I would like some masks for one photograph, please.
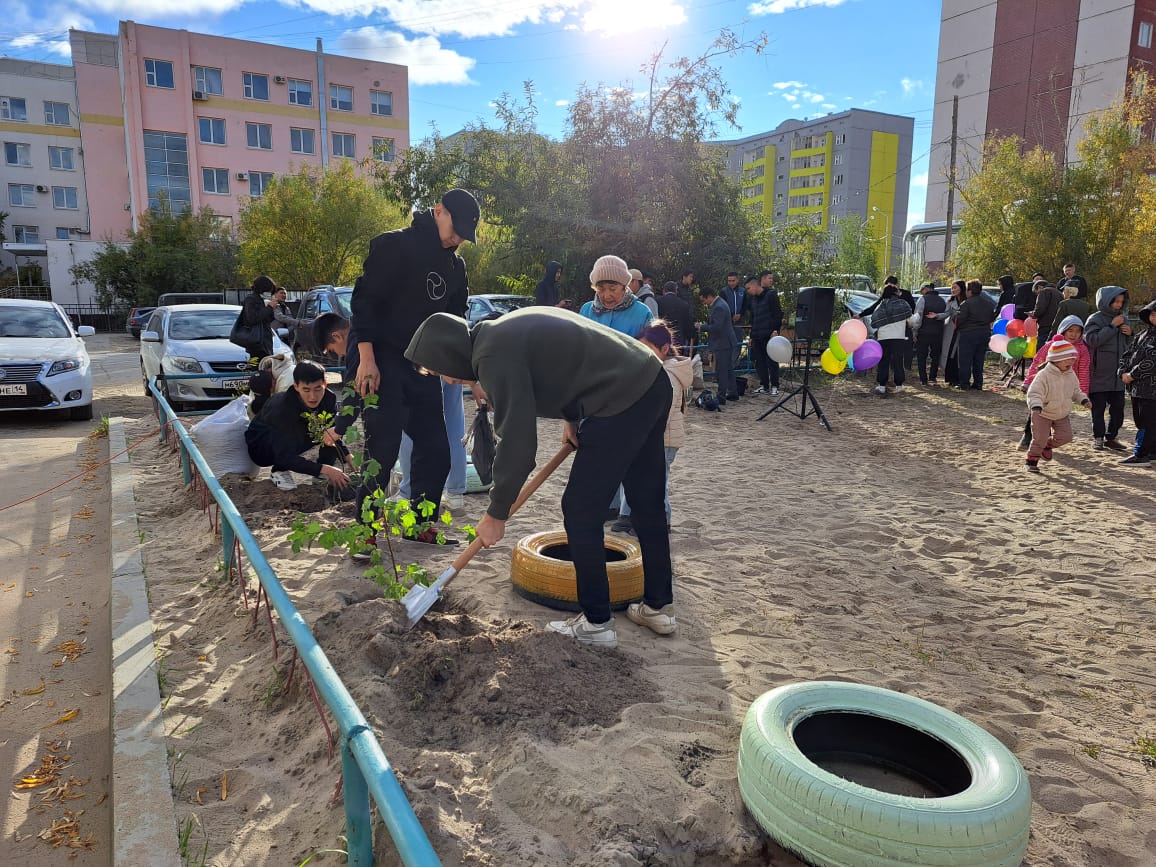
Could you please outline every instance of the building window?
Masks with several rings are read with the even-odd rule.
[[[823,205],[824,197],[823,193],[813,193],[815,194],[792,196],[788,198],[788,208],[793,209],[799,208],[820,207]]]
[[[8,190],[9,204],[14,207],[35,207],[35,190],[33,184],[15,184],[9,183]]]
[[[793,189],[816,187],[824,186],[825,176],[821,173],[791,177],[789,187]]]
[[[842,145],[846,143],[847,135],[844,133],[834,135],[834,145]]]
[[[56,227],[56,238],[60,240],[69,240],[70,236],[70,229],[66,227]]]
[[[53,205],[54,209],[63,209],[74,210],[78,209],[77,191],[77,187],[52,186]]]
[[[225,120],[220,118],[198,117],[199,141],[206,144],[221,145],[226,145],[226,131]]]
[[[841,153],[837,153],[833,155],[833,159],[832,161],[833,165],[842,165],[844,161],[844,155]]]
[[[831,204],[834,205],[838,205],[843,204],[846,200],[846,196],[841,194],[837,194],[832,197]]]
[[[355,138],[354,134],[339,133],[334,132],[332,136],[333,144],[333,156],[353,158],[355,155]]]
[[[259,197],[263,195],[273,180],[273,173],[267,172],[258,172],[250,171],[249,175],[250,197]]]
[[[162,193],[173,212],[178,213],[189,208],[191,199],[188,159],[187,136],[180,134],[145,130],[143,137],[149,208],[159,208]]]
[[[382,91],[370,90],[371,104],[371,113],[383,116],[392,116],[392,93]]]
[[[315,134],[313,129],[303,128],[290,128],[291,142],[291,151],[295,153],[308,154],[315,154]]]
[[[393,162],[395,153],[395,140],[391,138],[374,137],[372,141],[373,155],[375,160],[383,162]]]
[[[221,69],[208,67],[194,66],[193,71],[196,90],[206,94],[223,95],[222,73]]]
[[[267,75],[251,73],[243,73],[244,96],[249,99],[269,101],[269,79]]]
[[[50,168],[60,170],[74,170],[74,149],[67,147],[49,146],[48,150],[50,161]]]
[[[840,185],[844,183],[844,174],[839,174],[835,176],[833,181],[833,185]]]
[[[289,103],[294,105],[305,106],[312,106],[312,83],[308,81],[293,79],[288,79],[288,85]]]
[[[145,59],[146,86],[169,89],[174,89],[173,62],[153,59]]]
[[[1141,22],[1139,26],[1138,41],[1139,47],[1146,48],[1150,48],[1152,44],[1153,24],[1146,22]]]
[[[35,244],[40,242],[39,230],[37,226],[13,225],[14,242],[19,243]]]
[[[13,166],[31,166],[31,157],[30,146],[28,143],[4,142],[5,158],[5,164]]]
[[[762,183],[749,187],[743,187],[742,194],[744,198],[754,198],[761,197],[764,192],[764,186]]]
[[[794,170],[824,167],[826,163],[825,154],[818,154],[809,156],[792,158],[790,162],[790,169]]]
[[[353,87],[331,84],[329,88],[330,94],[330,109],[340,111],[353,111]]]
[[[246,124],[247,147],[254,149],[272,150],[271,137],[271,124],[252,123],[250,122]]]
[[[216,194],[227,194],[230,192],[229,187],[229,174],[227,169],[221,168],[208,168],[206,167],[202,169],[202,188],[205,193]]]
[[[70,126],[70,109],[68,104],[60,102],[47,101],[44,103],[45,115],[45,123],[51,125]]]
[[[26,100],[22,98],[10,97],[0,97],[0,120],[21,121],[27,121]]]

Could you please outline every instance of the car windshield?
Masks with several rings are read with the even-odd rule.
[[[352,319],[351,303],[351,299],[353,292],[352,288],[347,290],[339,290],[335,295],[338,311],[345,319]]]
[[[0,337],[19,338],[67,338],[73,336],[71,329],[55,309],[48,307],[4,306],[0,308]]]
[[[858,295],[849,295],[844,297],[844,302],[852,315],[857,316],[878,300],[877,298]]]
[[[500,313],[508,313],[525,307],[532,306],[534,302],[533,298],[522,296],[515,296],[513,297],[495,297],[488,299],[494,310]]]
[[[222,338],[228,339],[237,316],[237,312],[228,310],[199,310],[197,311],[175,311],[170,315],[169,337],[178,340],[202,340]]]

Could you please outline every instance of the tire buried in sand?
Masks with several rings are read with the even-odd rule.
[[[928,867],[1019,867],[1027,847],[1032,813],[1029,781],[1020,763],[1000,741],[967,719],[922,699],[875,687],[843,682],[805,682],[776,688],[756,699],[747,712],[741,732],[738,759],[738,780],[741,797],[758,824],[779,844],[816,867],[896,867],[901,864]]]
[[[553,609],[576,612],[582,610],[578,604],[575,571],[570,558],[567,536],[564,531],[547,531],[526,536],[517,543],[511,558],[511,580],[516,593],[534,602]],[[630,603],[641,601],[643,594],[643,573],[640,547],[633,538],[606,534],[605,543],[612,610],[624,610]]]

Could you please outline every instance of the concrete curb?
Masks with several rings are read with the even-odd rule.
[[[111,462],[111,542],[112,700],[111,704],[113,864],[158,867],[179,867],[177,828],[166,749],[152,625],[141,556],[134,492],[134,479],[129,455],[124,453]],[[108,426],[110,455],[126,449],[123,418],[113,418]]]

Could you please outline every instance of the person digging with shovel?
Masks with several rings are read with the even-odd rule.
[[[417,330],[404,355],[419,369],[463,385],[480,382],[494,410],[498,443],[494,464],[490,505],[476,530],[484,548],[501,542],[510,510],[536,461],[538,417],[565,420],[563,439],[578,448],[562,500],[563,519],[577,579],[577,597],[583,612],[569,620],[551,622],[548,628],[588,645],[609,650],[617,646],[617,634],[611,610],[603,527],[606,504],[621,483],[632,508],[631,518],[641,547],[644,571],[644,600],[628,607],[627,618],[663,636],[676,631],[672,591],[672,570],[664,504],[665,474],[664,432],[673,397],[670,380],[656,356],[639,341],[564,310],[538,307],[519,310],[469,328],[462,318],[435,312]]]

